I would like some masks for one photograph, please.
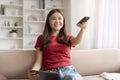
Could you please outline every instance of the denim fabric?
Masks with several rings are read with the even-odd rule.
[[[49,70],[47,71],[52,72],[58,72],[60,75],[61,80],[83,80],[81,75],[77,72],[73,66],[63,66],[65,67],[60,67],[55,69]]]

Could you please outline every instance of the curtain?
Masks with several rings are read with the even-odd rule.
[[[88,45],[86,47],[86,49],[92,49],[109,48],[120,48],[120,0],[88,0],[88,5],[86,6],[90,6],[88,8],[88,13],[90,17],[89,24],[87,28],[86,34],[85,35],[84,40],[87,40],[83,43],[85,43],[87,42],[88,43],[84,45]]]

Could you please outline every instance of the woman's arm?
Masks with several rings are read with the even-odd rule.
[[[32,70],[37,70],[38,72],[41,68],[42,64],[42,50],[41,52],[40,48],[36,48],[36,59],[34,64],[32,68]]]
[[[38,80],[38,77],[36,73],[34,72],[30,72],[31,70],[38,71],[41,69],[42,63],[42,50],[41,52],[39,48],[36,48],[36,59],[34,64],[32,68],[28,73],[28,76],[30,80]]]
[[[76,25],[80,28],[81,28],[79,32],[75,38],[74,36],[71,40],[71,45],[74,46],[80,43],[82,39],[85,29],[87,25],[87,22],[84,22],[81,24]]]

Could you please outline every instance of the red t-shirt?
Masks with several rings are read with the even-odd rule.
[[[43,53],[43,56],[44,70],[48,70],[60,67],[64,66],[68,66],[71,65],[70,54],[70,47],[64,44],[58,43],[57,41],[57,37],[55,36],[51,36],[49,40],[51,41],[51,43],[47,45],[48,46],[44,49]],[[41,43],[41,41],[42,35],[40,35],[37,39],[35,46],[35,48],[38,47],[40,47]],[[71,37],[73,36],[69,36],[69,40]]]

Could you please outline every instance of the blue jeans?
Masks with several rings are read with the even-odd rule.
[[[58,72],[60,75],[61,80],[83,80],[81,75],[77,72],[73,66],[63,66],[65,67],[60,67],[55,69],[49,70],[47,71],[52,72]]]

